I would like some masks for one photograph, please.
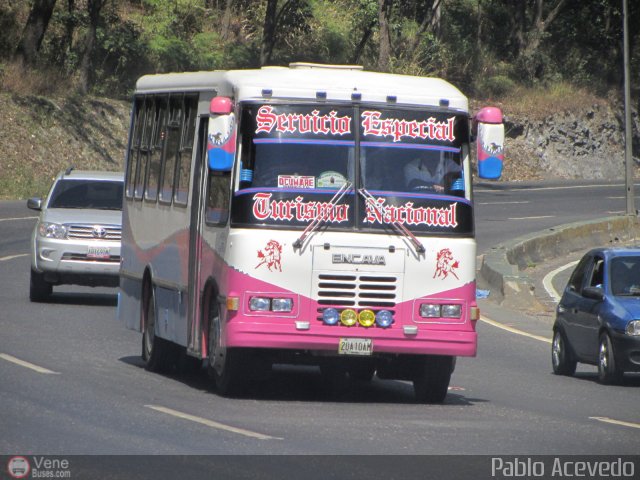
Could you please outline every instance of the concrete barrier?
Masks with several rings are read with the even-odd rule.
[[[527,273],[527,268],[540,264],[553,258],[600,246],[626,244],[640,238],[640,224],[636,216],[612,216],[591,221],[572,223],[548,229],[521,237],[493,248],[481,258],[479,273],[486,285],[499,296],[499,301],[507,305],[518,306],[535,302],[535,284]]]

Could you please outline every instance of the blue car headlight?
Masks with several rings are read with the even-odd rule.
[[[636,320],[629,322],[626,327],[625,333],[628,335],[633,336],[640,336],[640,320]]]

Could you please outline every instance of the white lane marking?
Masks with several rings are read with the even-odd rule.
[[[549,218],[553,218],[556,216],[552,215],[546,215],[542,216],[538,216],[518,217],[511,217],[507,219],[509,220],[527,220],[538,219]]]
[[[22,257],[24,256],[28,256],[30,254],[15,254],[17,255],[12,255],[4,257],[0,257],[0,262]]]
[[[536,187],[514,188],[505,187],[504,191],[524,190],[529,191],[559,190],[583,189],[594,188],[608,188],[623,187],[623,184],[597,184],[595,185],[579,185],[567,186],[569,185],[559,186]],[[493,193],[497,191],[493,189],[474,188],[474,192]],[[634,184],[634,186],[638,186],[640,184]]]
[[[39,217],[35,216],[31,216],[27,217],[20,217],[8,218],[4,218],[0,219],[0,222],[7,221],[28,220],[26,219],[36,219]]]
[[[23,360],[17,358],[7,354],[0,353],[0,358],[1,358],[7,361],[15,364],[35,371],[39,373],[46,374],[61,374],[59,373]]]
[[[513,327],[508,326],[496,321],[483,316],[481,316],[480,320],[493,326],[510,332],[516,334],[530,338],[550,344],[552,343],[552,339],[544,337],[528,333],[522,330],[517,329]]]
[[[267,435],[227,425],[200,417],[195,416],[182,412],[165,407],[154,405],[145,405],[147,408],[179,418],[191,421],[214,428],[227,431],[245,436],[262,440],[268,440],[273,439],[278,440],[282,440],[282,438]]]
[[[528,204],[532,202],[528,201],[494,201],[492,202],[477,202],[477,204],[484,205],[497,205],[516,204]]]
[[[617,420],[606,417],[589,417],[589,419],[590,419],[602,422],[607,423],[623,426],[640,429],[640,424],[638,423],[629,422]]]
[[[552,282],[554,277],[559,273],[565,270],[574,266],[579,262],[576,260],[560,267],[555,269],[547,274],[543,279],[543,285],[546,291],[554,300],[557,304],[560,301],[561,297],[559,293],[554,289]]]

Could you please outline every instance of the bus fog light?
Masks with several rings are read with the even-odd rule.
[[[640,336],[640,320],[635,320],[628,323],[626,329],[626,333],[627,335],[636,336]]]
[[[249,309],[252,311],[269,311],[271,307],[271,301],[269,298],[259,297],[251,297],[249,303]]]
[[[290,298],[273,298],[271,301],[271,307],[272,311],[277,312],[291,312],[293,307],[293,300]]]
[[[341,323],[346,326],[352,326],[356,324],[357,320],[357,314],[354,310],[350,309],[345,309],[347,310],[343,310],[340,316]]]
[[[323,322],[328,325],[333,325],[337,324],[340,318],[339,311],[334,308],[328,308],[323,311],[322,318]]]
[[[393,322],[393,316],[391,312],[387,310],[381,310],[376,313],[376,322],[379,327],[386,328],[390,326]]]
[[[441,306],[441,313],[442,317],[449,318],[461,318],[461,305],[457,304],[448,304]]]
[[[420,304],[420,316],[424,318],[436,318],[441,316],[440,305],[436,304]]]
[[[361,311],[358,316],[358,321],[362,326],[366,327],[370,327],[374,325],[375,321],[375,313],[372,311],[367,309]]]

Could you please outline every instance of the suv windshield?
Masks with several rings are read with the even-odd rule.
[[[91,209],[116,210],[122,210],[123,182],[111,181],[68,179],[64,179],[57,182],[50,196],[48,208]]]

